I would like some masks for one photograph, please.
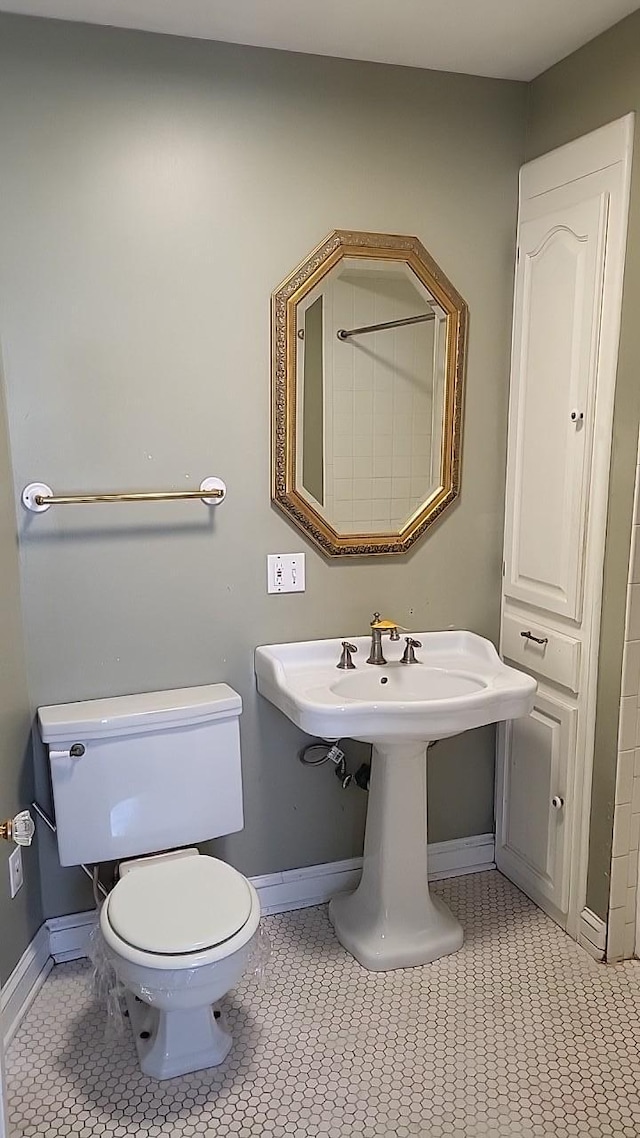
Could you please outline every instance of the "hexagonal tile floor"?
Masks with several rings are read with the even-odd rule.
[[[223,1066],[159,1084],[139,1073],[131,1036],[105,1037],[105,1013],[94,1001],[87,961],[55,967],[16,1035],[8,1054],[10,1110],[15,1136],[146,1136],[272,1138],[361,1135],[368,1138],[502,1135],[506,1138],[640,1136],[640,961],[607,967],[597,964],[496,871],[440,882],[435,888],[455,910],[467,933],[461,952],[421,968],[376,974],[365,971],[336,943],[324,906],[265,918],[273,949],[267,979],[248,978],[226,1002],[225,1012],[236,1043]]]

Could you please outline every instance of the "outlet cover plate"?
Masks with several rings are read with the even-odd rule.
[[[267,556],[267,593],[305,592],[305,553],[294,553],[292,554],[273,554]]]
[[[9,856],[9,871],[10,893],[11,898],[14,898],[23,885],[22,849],[18,845]]]

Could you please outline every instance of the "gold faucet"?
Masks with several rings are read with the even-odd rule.
[[[370,654],[366,663],[377,665],[386,665],[387,661],[384,657],[382,649],[382,635],[388,632],[391,641],[398,641],[400,638],[398,626],[395,622],[385,619],[381,619],[380,613],[375,612],[370,625],[372,638]]]

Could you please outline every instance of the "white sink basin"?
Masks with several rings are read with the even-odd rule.
[[[341,651],[342,640],[326,640],[265,646],[256,649],[255,664],[258,690],[306,733],[328,739],[349,737],[372,743],[413,739],[425,742],[440,739],[479,726],[524,715],[530,712],[536,687],[534,679],[502,663],[490,641],[468,631],[447,632],[411,633],[423,646],[415,651],[420,663],[405,665],[398,662],[404,645],[383,640],[383,650],[389,662],[386,666],[367,665],[371,637],[355,637],[349,641],[357,646],[356,671],[340,671],[336,667]]]
[[[427,871],[427,751],[430,742],[490,723],[522,716],[531,712],[537,684],[532,678],[502,664],[492,643],[471,632],[411,633],[423,646],[416,650],[419,663],[400,664],[403,645],[385,639],[382,646],[388,665],[367,664],[371,638],[366,636],[349,639],[357,647],[356,670],[337,670],[343,641],[337,639],[257,647],[254,659],[258,690],[302,730],[325,739],[354,738],[373,744],[362,879],[354,893],[334,897],[328,910],[339,940],[366,969],[379,971],[425,964],[462,947],[463,929],[442,902],[429,894]]]
[[[475,677],[457,671],[420,664],[408,667],[397,662],[384,668],[384,675],[374,675],[362,672],[347,675],[331,685],[331,691],[340,697],[367,701],[376,703],[382,701],[418,702],[454,699],[486,689],[486,683]]]

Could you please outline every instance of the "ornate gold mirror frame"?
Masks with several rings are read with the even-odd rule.
[[[273,467],[272,500],[302,532],[306,534],[328,556],[367,556],[405,553],[442,514],[458,495],[460,480],[461,420],[468,310],[464,301],[418,239],[414,237],[335,230],[281,284],[272,294],[272,455]],[[298,305],[340,261],[347,257],[372,259],[406,265],[425,288],[441,311],[445,333],[443,412],[439,484],[395,532],[340,533],[298,488],[297,462],[300,451],[297,420]]]

